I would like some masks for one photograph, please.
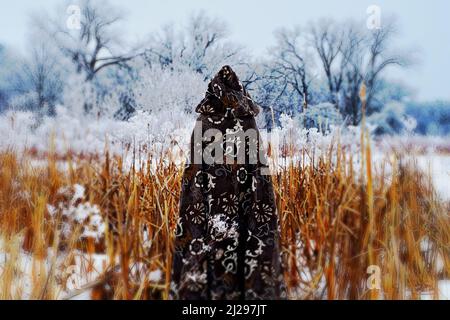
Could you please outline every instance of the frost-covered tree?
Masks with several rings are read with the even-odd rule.
[[[344,80],[344,75],[345,67],[349,61],[349,52],[345,50],[345,30],[344,26],[331,19],[323,19],[314,23],[309,26],[307,38],[309,44],[318,57],[319,63],[323,69],[329,93],[328,94],[329,101],[339,107],[339,95],[341,91]]]
[[[227,64],[232,65],[239,73],[244,84],[252,81],[253,74],[250,69],[250,57],[245,51],[243,47],[229,40],[229,34],[227,26],[224,22],[217,18],[208,17],[204,12],[199,12],[191,15],[186,25],[179,30],[177,25],[171,24],[165,25],[157,32],[152,34],[144,54],[146,60],[150,66],[157,65],[174,69],[180,68],[184,70],[186,66],[191,70],[202,75],[205,81],[210,78],[224,65]]]
[[[29,47],[28,57],[23,60],[14,77],[14,83],[16,95],[12,103],[13,107],[35,111],[41,115],[54,115],[55,109],[55,105],[61,101],[61,93],[63,89],[62,72],[59,65],[49,50],[41,43],[35,43]]]
[[[367,99],[366,106],[368,113],[379,110],[381,106],[377,103],[378,95],[383,88],[383,77],[386,70],[394,66],[406,66],[409,61],[408,55],[401,52],[392,45],[397,31],[395,20],[391,18],[385,18],[381,29],[368,30],[360,27],[363,23],[352,21],[338,22],[327,19],[318,21],[310,25],[308,34],[309,44],[313,48],[327,84],[329,93],[329,101],[339,107],[344,116],[348,118],[352,124],[358,124],[360,117],[361,106],[358,94],[363,81],[367,88]]]
[[[204,81],[201,74],[193,72],[185,66],[184,70],[180,69],[174,70],[159,66],[155,66],[151,68],[142,68],[139,72],[139,81],[136,82],[133,90],[133,94],[136,98],[136,106],[138,110],[142,110],[150,112],[159,113],[166,110],[170,113],[181,113],[192,112],[202,98],[207,87],[207,82]]]
[[[56,14],[52,15],[47,14],[33,15],[32,26],[36,32],[40,32],[39,39],[47,44],[51,44],[60,52],[60,64],[64,60],[69,62],[68,70],[73,70],[81,76],[71,77],[66,80],[66,85],[70,85],[76,92],[81,87],[84,91],[80,95],[80,99],[84,100],[84,112],[89,112],[93,114],[113,114],[119,109],[130,110],[133,103],[132,98],[126,94],[128,88],[123,79],[129,79],[130,75],[125,73],[132,72],[129,63],[134,59],[142,54],[140,45],[133,46],[126,42],[122,32],[123,28],[124,17],[122,8],[113,6],[106,1],[79,0],[77,4],[79,12],[66,12],[67,8],[73,7],[73,3],[67,2],[65,7],[58,7]],[[79,14],[79,25],[71,26],[67,24],[68,14]],[[107,100],[111,104],[111,91],[120,90],[124,88],[117,96],[118,100],[106,108],[103,102]],[[69,91],[69,97],[74,96]],[[87,97],[92,98],[88,102]]]
[[[0,44],[0,113],[11,107],[11,100],[18,94],[17,89],[17,82],[16,80],[18,71],[20,68],[23,57],[19,53],[14,51],[7,47]]]
[[[121,30],[124,17],[121,8],[111,6],[108,2],[104,1],[81,0],[79,3],[80,13],[79,28],[67,26],[67,15],[61,15],[62,9],[59,9],[59,13],[54,16],[45,15],[35,15],[33,21],[33,26],[41,30],[47,35],[47,39],[55,44],[61,51],[66,56],[70,58],[79,73],[84,73],[87,81],[91,80],[102,71],[115,66],[125,66],[127,62],[141,53],[134,48],[130,48],[123,39]]]
[[[276,45],[271,52],[272,59],[269,79],[281,82],[282,88],[281,95],[287,93],[291,98],[291,102],[294,108],[297,107],[297,111],[302,111],[303,102],[307,106],[310,101],[311,92],[310,91],[311,83],[314,76],[311,70],[314,69],[313,61],[305,47],[300,28],[295,28],[291,30],[287,29],[281,29],[275,32],[276,41]]]
[[[394,20],[385,19],[383,26],[379,29],[362,31],[352,23],[348,24],[346,35],[344,49],[345,54],[348,58],[348,62],[345,67],[345,73],[343,89],[344,103],[344,114],[350,116],[352,124],[358,124],[360,117],[360,102],[358,97],[359,89],[364,81],[367,88],[367,98],[366,107],[369,114],[376,111],[375,106],[372,102],[376,97],[379,91],[379,82],[382,81],[384,72],[393,66],[404,67],[409,64],[409,59],[408,55],[399,51],[393,47],[392,43],[396,34],[396,24]]]
[[[359,97],[359,91],[363,82],[367,86],[367,98],[366,109],[369,114],[379,110],[386,101],[387,95],[384,77],[385,71],[394,66],[406,66],[408,62],[408,56],[398,51],[391,45],[396,33],[395,20],[385,19],[381,29],[371,30],[360,27],[361,23],[350,21],[339,22],[329,19],[324,19],[311,23],[303,28],[281,29],[276,32],[276,44],[270,51],[270,58],[264,64],[263,72],[257,76],[257,96],[261,104],[274,110],[276,119],[282,113],[294,114],[303,110],[303,106],[314,105],[324,102],[332,102],[349,123],[355,125],[359,123],[361,115],[361,103]]]
[[[314,81],[316,77],[316,72],[315,63],[306,43],[303,30],[298,27],[291,29],[282,28],[275,32],[276,44],[269,49],[268,58],[258,63],[253,65],[254,71],[253,80],[251,85],[255,92],[254,96],[259,105],[263,108],[263,115],[267,127],[272,128],[274,120],[277,124],[281,114],[286,114],[293,115],[302,112],[310,104],[315,102]]]
[[[396,21],[391,19],[384,22],[383,26],[379,29],[368,31],[367,40],[368,61],[365,70],[365,78],[364,80],[369,90],[368,91],[367,104],[370,111],[371,103],[377,93],[377,85],[379,81],[381,81],[383,73],[389,68],[395,66],[404,67],[410,64],[410,59],[405,52],[401,52],[396,48],[393,45],[397,31]]]
[[[7,108],[8,101],[9,97],[9,92],[8,84],[6,78],[6,74],[8,66],[7,67],[6,58],[6,48],[2,45],[0,43],[0,113]]]

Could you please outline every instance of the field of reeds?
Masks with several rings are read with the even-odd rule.
[[[177,219],[182,165],[176,165],[169,154],[162,154],[157,157],[143,156],[144,152],[135,154],[131,162],[120,156],[108,153],[85,155],[46,153],[3,151],[0,155],[0,299],[167,299],[172,256],[173,231]],[[306,150],[283,149],[283,157],[295,152],[296,157],[277,165],[272,176],[281,226],[286,281],[291,299],[403,299],[440,298],[438,287],[440,281],[450,279],[450,205],[439,200],[430,178],[420,170],[414,160],[406,160],[394,153],[375,166],[368,146],[359,154],[352,154],[335,142],[327,152],[317,156]]]

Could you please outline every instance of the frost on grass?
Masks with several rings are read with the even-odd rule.
[[[92,284],[102,278],[113,265],[115,272],[120,273],[121,269],[118,256],[114,256],[114,261],[110,261],[110,257],[104,253],[88,253],[69,246],[47,248],[45,255],[37,255],[33,252],[25,251],[22,247],[24,240],[24,234],[20,233],[11,237],[0,233],[0,281],[3,290],[0,294],[1,299],[40,299],[44,298],[57,299],[91,299]],[[57,192],[60,201],[55,204],[47,204],[46,207],[49,217],[53,221],[58,221],[59,235],[63,241],[71,237],[95,239],[96,242],[103,239],[106,226],[99,207],[86,201],[86,190],[82,185],[77,184],[60,188]],[[130,260],[130,282],[140,285],[145,278],[148,282],[159,283],[163,278],[163,272],[159,269],[151,269],[144,263]]]
[[[61,229],[62,236],[67,239],[74,233],[77,228],[81,228],[81,237],[86,239],[90,238],[95,240],[97,242],[104,238],[104,234],[106,227],[104,219],[98,206],[89,202],[85,201],[85,189],[82,185],[74,184],[76,185],[63,187],[58,190],[58,194],[65,197],[69,201],[60,201],[55,205],[47,204],[47,210],[50,216],[54,217],[59,214],[62,218]]]

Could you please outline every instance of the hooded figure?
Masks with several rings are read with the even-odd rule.
[[[282,299],[286,297],[279,243],[279,225],[272,183],[265,157],[260,147],[260,138],[254,117],[259,113],[259,108],[253,101],[230,66],[224,66],[210,82],[204,98],[196,108],[199,115],[191,139],[191,149],[190,162],[186,164],[182,180],[179,217],[177,223],[170,292],[170,299]]]

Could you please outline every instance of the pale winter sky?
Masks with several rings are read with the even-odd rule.
[[[127,14],[127,34],[142,39],[151,31],[157,30],[159,26],[168,22],[184,22],[191,13],[203,10],[226,21],[230,28],[232,39],[244,44],[256,54],[264,54],[269,46],[274,42],[273,31],[280,27],[290,27],[298,24],[303,25],[309,21],[322,17],[330,17],[338,19],[354,18],[363,21],[361,28],[365,26],[366,10],[369,5],[378,5],[381,9],[381,24],[384,16],[395,15],[398,19],[401,28],[397,46],[417,52],[420,62],[409,70],[392,72],[391,76],[415,89],[417,100],[450,99],[450,35],[450,0],[435,0],[431,1],[419,0],[312,0],[308,1],[298,0],[230,0],[222,1],[200,0],[122,0],[110,0],[111,3],[122,6]],[[33,11],[42,9],[54,10],[63,0],[18,0],[12,1],[0,0],[0,42],[21,51],[25,50],[29,16]]]

